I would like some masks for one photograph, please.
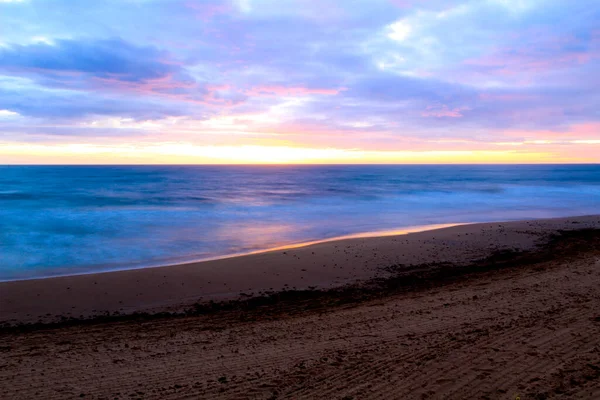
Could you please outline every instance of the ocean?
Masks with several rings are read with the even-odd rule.
[[[211,258],[348,235],[403,229],[417,226],[554,217],[600,213],[600,165],[419,165],[347,166],[0,166],[0,281],[154,266]]]

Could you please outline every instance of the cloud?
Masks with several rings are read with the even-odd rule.
[[[263,95],[270,96],[294,96],[317,95],[335,95],[347,89],[345,88],[313,88],[297,86],[288,86],[269,85],[265,86],[254,87],[245,93],[249,95],[259,96]]]
[[[199,2],[199,1],[188,0],[183,3],[184,7],[190,10],[192,10],[197,17],[205,21],[208,21],[216,16],[232,12],[233,8],[231,4],[218,1],[207,1],[207,0]]]
[[[412,29],[409,23],[403,20],[401,20],[394,23],[389,26],[389,31],[388,36],[389,38],[398,42],[402,42],[408,38],[412,30]]]
[[[0,70],[15,75],[40,75],[52,79],[65,81],[81,79],[102,79],[108,81],[117,81],[129,83],[140,83],[159,80],[172,77],[182,72],[181,66],[171,59],[167,53],[150,46],[138,46],[128,43],[121,39],[115,39],[84,41],[61,39],[52,41],[40,41],[27,45],[16,45],[0,48]]]
[[[432,102],[460,102],[476,96],[476,92],[473,88],[463,85],[445,82],[434,78],[420,78],[381,72],[371,76],[365,77],[357,81],[348,90],[348,96],[352,96],[371,99],[383,102],[399,102],[409,100],[418,101],[420,100]]]
[[[78,120],[85,116],[100,115],[121,116],[138,120],[143,119],[154,119],[180,115],[191,112],[188,108],[184,107],[177,103],[155,101],[146,98],[138,99],[120,95],[106,96],[90,95],[84,92],[53,90],[38,90],[34,88],[15,90],[6,90],[0,89],[0,109],[9,110],[25,117],[64,120],[62,121]],[[201,117],[202,110],[195,110],[196,116]]]
[[[129,139],[151,131],[154,139],[164,138],[221,142],[232,144],[267,138],[290,145],[342,147],[348,145],[372,150],[403,147],[425,150],[446,146],[474,146],[481,150],[493,143],[515,143],[537,131],[541,136],[531,140],[545,140],[544,134],[566,135],[575,126],[596,126],[600,119],[600,31],[597,27],[600,9],[596,1],[481,0],[355,0],[350,8],[340,0],[243,0],[151,0],[87,2],[56,0],[28,2],[33,5],[2,7],[0,18],[3,34],[0,49],[0,109],[20,115],[8,118],[5,111],[0,131],[4,137],[19,134],[33,138],[40,130],[53,138],[79,136],[90,142],[94,136]],[[583,134],[574,140],[594,141],[594,134]]]
[[[436,105],[438,106],[428,106],[422,115],[426,117],[431,117],[444,118],[442,117],[458,118],[463,117],[462,112],[468,110],[468,107],[462,107],[450,108],[446,105],[440,105],[442,106]]]
[[[534,82],[547,74],[567,69],[572,71],[585,64],[600,59],[600,37],[593,36],[585,37],[577,37],[570,34],[558,34],[549,29],[536,29],[520,35],[521,42],[518,46],[512,45],[494,49],[476,58],[465,60],[464,65],[473,71],[501,77],[505,79],[515,78],[525,82]]]
[[[0,119],[5,119],[12,118],[20,116],[20,114],[16,112],[9,110],[4,109],[0,109]]]

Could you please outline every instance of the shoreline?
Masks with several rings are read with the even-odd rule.
[[[159,314],[115,316],[86,320],[69,320],[49,325],[28,325],[0,330],[0,397],[13,399],[52,398],[236,399],[241,398],[355,399],[370,398],[526,399],[600,398],[600,353],[597,348],[600,331],[599,285],[600,281],[600,217],[537,221],[451,228],[399,237],[394,241],[379,239],[345,241],[350,248],[358,248],[351,259],[375,249],[383,253],[387,242],[396,253],[412,247],[419,256],[412,264],[388,264],[380,270],[390,273],[364,283],[324,290],[278,292],[269,297],[210,304],[216,307],[189,314]],[[305,266],[313,252],[336,249],[321,244],[301,253]],[[424,265],[422,255],[441,245],[445,243]]]
[[[138,263],[133,265],[85,272],[80,272],[10,279],[0,279],[0,283],[41,280],[77,276],[110,273],[134,270],[157,268],[166,268],[183,265],[201,263],[241,257],[272,252],[276,251],[300,248],[319,244],[351,239],[375,238],[380,237],[397,236],[446,228],[465,225],[477,224],[479,222],[464,222],[462,223],[434,224],[412,226],[390,230],[370,231],[332,237],[328,238],[311,240],[273,247],[269,247],[264,249],[252,250],[205,258],[187,258],[172,262],[164,261],[146,264]],[[84,267],[75,269],[86,269]]]
[[[245,299],[291,290],[326,290],[390,276],[389,267],[396,266],[409,270],[411,266],[432,264],[463,265],[488,257],[496,252],[532,250],[551,235],[563,230],[600,229],[600,215],[587,216],[459,225],[398,235],[347,238],[215,260],[156,267],[25,280],[0,282],[0,324],[51,323],[67,319],[88,319],[108,315],[125,315],[140,313],[182,312],[197,304]]]

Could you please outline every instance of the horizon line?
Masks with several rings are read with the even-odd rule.
[[[492,163],[460,163],[455,163],[96,163],[92,164],[64,163],[66,164],[42,163],[38,164],[34,163],[16,163],[6,164],[0,163],[0,167],[21,166],[263,166],[267,167],[272,166],[414,166],[457,165],[512,165],[516,166],[521,165],[600,165],[600,162],[536,162]]]

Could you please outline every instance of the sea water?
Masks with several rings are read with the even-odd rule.
[[[414,165],[372,166],[0,166],[0,281],[132,268],[198,260],[347,235],[429,225],[568,216],[600,213],[600,165]]]

